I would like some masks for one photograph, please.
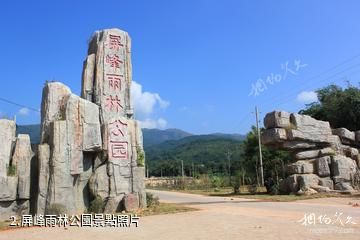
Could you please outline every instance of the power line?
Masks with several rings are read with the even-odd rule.
[[[291,89],[290,88],[287,92],[285,88],[284,92],[289,93],[291,94],[287,94],[267,102],[266,104],[262,104],[262,106],[266,106],[267,107],[271,105],[276,106],[280,106],[286,103],[285,101],[288,100],[299,93],[299,91],[303,91],[317,83],[324,82],[334,78],[338,75],[346,72],[350,70],[355,68],[360,67],[360,63],[357,63],[347,67],[345,69],[341,69],[340,67],[346,65],[356,59],[360,57],[360,53],[351,57],[329,68],[314,76],[309,78],[306,84],[302,85],[302,88],[291,91]],[[245,126],[245,121],[250,121],[251,117],[251,114],[247,114],[241,118],[240,123],[241,126]],[[326,77],[323,75],[333,72],[336,70],[332,75]],[[352,72],[349,74],[353,74],[359,72],[360,72],[360,70],[357,70]],[[316,81],[312,81],[318,79],[320,78],[320,80]],[[338,79],[334,81],[338,81],[342,79]]]
[[[334,78],[340,74],[347,72],[347,71],[357,67],[360,67],[360,63],[358,64],[352,65],[352,66],[338,72],[337,72],[330,76],[319,80],[319,81],[308,82],[305,86],[299,89],[293,90],[295,91],[290,91],[290,93],[281,97],[275,99],[274,101],[268,102],[269,103],[264,105],[267,106],[270,104],[276,104],[281,103],[285,100],[287,100],[291,97],[298,94],[299,91],[303,91],[307,89],[311,86],[314,86],[315,83],[318,83],[325,82]],[[360,70],[357,70],[351,73],[356,73],[360,71]],[[337,79],[337,81],[340,80],[342,79]],[[316,79],[314,78],[309,78],[312,79]],[[289,91],[287,91],[288,93],[289,93]]]
[[[7,99],[0,97],[0,101],[6,102],[6,103],[14,105],[19,107],[26,108],[32,111],[39,112],[40,112],[39,110],[32,107],[27,106],[22,104],[17,103]]]

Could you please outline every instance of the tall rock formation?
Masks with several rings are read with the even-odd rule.
[[[127,33],[118,29],[110,29],[96,32],[90,41],[88,55],[84,63],[81,97],[72,94],[69,88],[58,82],[47,83],[43,89],[41,131],[41,143],[38,147],[39,171],[39,191],[37,201],[37,214],[43,214],[55,204],[61,204],[70,213],[80,213],[85,211],[94,197],[101,197],[106,204],[104,209],[109,212],[126,209],[128,198],[138,207],[146,207],[146,197],[144,184],[145,172],[141,130],[138,124],[133,118],[133,112],[130,95],[131,81],[131,41]]]
[[[29,199],[30,201],[30,167],[34,154],[31,148],[30,139],[29,135],[20,134],[15,138],[16,129],[16,125],[14,121],[4,119],[0,119],[0,199],[0,221],[5,220],[9,220],[9,216],[15,216],[25,214],[29,214],[30,206]]]
[[[294,161],[285,168],[289,176],[280,183],[282,192],[306,193],[327,192],[332,190],[353,191],[354,181],[360,177],[359,166],[360,168],[360,157],[359,153],[360,143],[360,137],[356,138],[358,132],[352,132],[344,128],[336,129],[331,130],[329,122],[317,120],[307,115],[293,114],[281,111],[274,111],[266,115],[264,119],[265,130],[262,135],[262,143],[276,149],[286,150],[292,153]]]

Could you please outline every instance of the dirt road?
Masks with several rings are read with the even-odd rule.
[[[0,240],[45,239],[57,240],[74,239],[78,240],[87,239],[154,239],[158,240],[173,239],[204,239],[208,240],[217,239],[284,239],[288,240],[299,239],[342,239],[360,239],[360,208],[349,206],[349,201],[360,203],[360,199],[337,198],[318,199],[285,203],[264,202],[246,199],[215,197],[207,197],[199,195],[158,191],[151,191],[160,197],[161,201],[180,203],[200,209],[200,211],[181,213],[169,215],[162,215],[145,217],[140,219],[139,228],[79,228],[75,227],[61,228],[33,228],[0,232]],[[315,224],[311,224],[313,217],[315,217]]]

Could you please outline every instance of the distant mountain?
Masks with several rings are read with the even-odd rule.
[[[211,135],[227,139],[229,139],[241,141],[245,140],[246,136],[247,135],[237,134],[229,134],[219,133],[215,133],[213,134],[209,134]]]
[[[16,131],[16,135],[21,134],[28,134],[30,135],[31,143],[34,144],[39,144],[40,142],[40,125],[38,124],[33,124],[31,125],[17,125]]]
[[[161,150],[170,150],[178,147],[179,146],[187,144],[193,142],[206,142],[220,140],[225,140],[242,141],[246,138],[245,137],[244,135],[236,134],[222,134],[216,133],[218,134],[197,135],[193,135],[189,136],[179,139],[164,141],[157,144],[149,145],[144,144],[145,148],[145,151],[152,150],[156,149],[156,150],[160,149]],[[144,139],[145,141],[145,136]]]
[[[144,142],[144,146],[145,148],[153,145],[159,144],[166,141],[173,140],[177,140],[193,135],[189,133],[178,129],[168,129],[164,130],[156,129],[148,129],[144,128],[143,130],[142,128]]]
[[[206,141],[220,139],[224,139],[240,141],[244,140],[245,136],[240,134],[229,134],[217,133],[205,135],[194,135],[179,129],[168,129],[164,130],[154,129],[142,129],[144,141],[145,150],[152,146],[155,146],[161,144],[160,148],[164,149],[166,148],[170,148],[186,143],[193,141]],[[37,144],[40,143],[40,124],[34,124],[32,125],[17,125],[17,129],[16,134],[29,134],[33,144]]]

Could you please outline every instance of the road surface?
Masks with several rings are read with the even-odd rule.
[[[172,192],[156,191],[150,191],[159,196],[161,201],[178,203],[200,209],[197,211],[166,215],[149,216],[140,219],[139,228],[78,228],[74,227],[62,228],[33,228],[5,231],[0,232],[0,240],[45,239],[57,240],[74,239],[78,240],[103,239],[150,239],[163,240],[172,239],[178,240],[199,239],[213,240],[224,239],[269,239],[273,240],[284,239],[288,240],[299,239],[325,239],[329,240],[336,239],[360,239],[360,208],[351,206],[349,202],[360,203],[360,199],[338,198],[328,198],[291,202],[270,202],[236,198],[212,197],[190,194]],[[313,216],[317,222],[312,224]]]

